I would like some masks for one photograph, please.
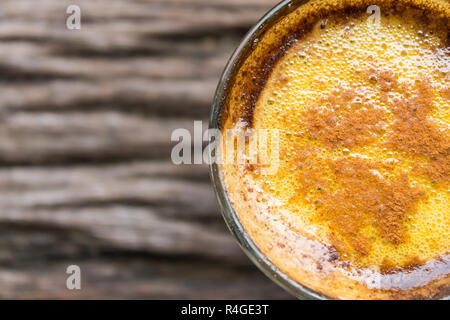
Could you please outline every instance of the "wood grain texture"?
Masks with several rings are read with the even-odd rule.
[[[175,166],[170,162],[171,132],[177,128],[193,128],[193,120],[206,120],[219,76],[233,50],[247,31],[278,0],[39,0],[2,0],[0,7],[0,298],[249,298],[289,298],[287,294],[262,275],[243,254],[225,227],[214,199],[206,166]],[[70,291],[65,288],[66,266],[79,264],[83,274],[82,291]],[[82,14],[82,30],[66,29],[66,9],[69,4],[79,4]]]

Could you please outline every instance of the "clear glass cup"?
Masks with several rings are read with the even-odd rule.
[[[331,298],[314,291],[294,280],[285,274],[270,261],[259,249],[245,230],[238,217],[229,198],[223,181],[221,175],[220,166],[216,163],[210,161],[210,174],[216,197],[223,217],[229,229],[234,236],[245,253],[266,276],[296,297],[300,299],[318,299],[323,300]],[[227,103],[226,99],[233,86],[233,82],[237,73],[241,68],[247,58],[255,48],[255,44],[260,40],[266,31],[282,18],[295,10],[302,10],[301,6],[314,0],[284,0],[273,8],[261,19],[257,23],[247,34],[241,42],[228,62],[220,79],[215,95],[212,108],[209,125],[210,129],[221,129],[221,116]],[[450,296],[447,296],[441,299],[449,300]],[[321,0],[325,2],[328,0]]]
[[[223,182],[221,178],[220,167],[211,161],[210,170],[210,174],[216,197],[223,217],[229,229],[234,236],[245,253],[264,274],[291,294],[300,299],[328,299],[327,297],[316,292],[298,283],[290,278],[282,272],[263,254],[245,231],[231,203]],[[209,125],[210,129],[220,129],[220,116],[226,103],[225,98],[231,88],[235,75],[248,55],[253,49],[254,42],[258,40],[265,31],[272,26],[275,21],[291,12],[299,6],[308,2],[308,0],[298,1],[284,0],[272,9],[249,31],[233,54],[226,67],[221,77],[216,91],[211,113]]]

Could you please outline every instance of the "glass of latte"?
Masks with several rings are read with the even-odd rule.
[[[450,2],[446,0],[302,0],[282,2],[268,13],[247,35],[230,60],[219,83],[211,116],[210,127],[218,131],[216,152],[212,155],[211,176],[221,211],[229,228],[251,260],[271,279],[299,298],[328,299],[444,299],[450,296],[450,19]]]

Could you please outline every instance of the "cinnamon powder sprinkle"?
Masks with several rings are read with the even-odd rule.
[[[396,245],[406,242],[407,236],[404,224],[407,217],[416,213],[419,201],[427,197],[426,192],[418,187],[411,186],[407,173],[403,172],[388,180],[379,171],[393,175],[394,169],[391,164],[380,162],[371,162],[360,158],[342,157],[324,162],[317,160],[316,153],[309,149],[299,150],[295,169],[300,170],[297,196],[305,197],[312,190],[314,195],[310,201],[315,207],[320,220],[328,222],[331,229],[330,239],[338,250],[349,254],[353,251],[362,257],[370,253],[371,240],[361,231],[368,226],[374,226],[383,241]],[[404,98],[394,100],[390,107],[395,119],[387,137],[386,145],[394,149],[425,157],[429,164],[417,168],[417,172],[426,175],[436,182],[444,181],[448,182],[450,163],[450,138],[447,132],[440,130],[428,116],[433,111],[433,91],[428,81],[419,78],[414,85],[401,87]],[[338,88],[320,102],[327,108],[314,105],[305,111],[306,126],[311,138],[319,140],[329,149],[344,147],[362,146],[376,140],[385,130],[385,110],[366,103],[354,102],[357,95],[354,89]],[[378,87],[382,94],[399,88],[393,73],[371,70],[368,76]],[[335,183],[334,188],[323,174],[328,168],[332,171]]]
[[[359,255],[364,256],[370,253],[371,240],[361,232],[366,227],[370,225],[375,227],[380,237],[385,241],[396,245],[405,242],[407,235],[403,226],[406,218],[416,211],[418,202],[426,197],[426,192],[417,187],[412,187],[406,173],[401,173],[391,180],[386,179],[380,174],[382,170],[392,171],[392,166],[383,162],[372,162],[357,158],[346,157],[327,161],[337,184],[334,188],[327,180],[321,178],[319,172],[324,169],[317,161],[313,165],[316,169],[302,175],[301,183],[306,189],[300,189],[304,195],[315,185],[320,182],[320,190],[315,193],[313,202],[317,210],[319,219],[328,223],[332,231],[330,237],[332,242],[340,253],[351,254],[352,249]]]
[[[449,130],[439,129],[435,122],[429,116],[433,108],[433,93],[429,80],[423,79],[410,86],[404,99],[397,99],[394,103],[393,111],[396,118],[393,127],[393,132],[389,138],[387,145],[401,151],[409,152],[417,156],[424,156],[428,161],[428,165],[416,167],[417,171],[428,176],[435,182],[443,182],[448,184],[450,171],[450,137]]]
[[[318,105],[314,105],[304,112],[306,123],[306,127],[311,138],[321,140],[330,150],[341,146],[351,148],[357,145],[365,145],[375,140],[377,136],[383,132],[385,124],[383,120],[385,117],[385,110],[376,107],[370,103],[363,103],[352,88],[340,88],[336,88],[325,98]],[[320,106],[326,106],[325,108]]]

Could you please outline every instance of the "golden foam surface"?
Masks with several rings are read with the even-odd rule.
[[[445,93],[450,83],[448,75],[449,61],[448,48],[442,48],[442,39],[447,31],[440,33],[431,26],[421,25],[412,19],[392,15],[382,18],[382,24],[375,25],[364,19],[349,19],[346,23],[331,21],[318,23],[311,32],[300,42],[296,43],[276,65],[256,105],[254,113],[254,128],[279,129],[281,133],[280,151],[282,164],[276,175],[264,176],[262,183],[264,190],[283,202],[288,210],[303,220],[304,224],[314,226],[316,237],[330,241],[330,234],[343,252],[344,257],[362,266],[371,266],[377,268],[387,263],[397,266],[405,266],[414,261],[427,261],[449,251],[450,247],[450,198],[448,176],[438,183],[427,176],[416,174],[415,167],[429,166],[429,158],[386,145],[397,117],[393,115],[396,99],[404,99],[405,93],[420,94],[421,87],[415,87],[417,82],[426,81],[432,86],[433,111],[427,116],[441,132],[443,139],[449,139],[450,116],[449,100]],[[377,166],[367,170],[372,175],[377,175],[391,184],[401,174],[406,174],[411,186],[426,191],[427,195],[418,200],[417,207],[406,214],[402,223],[408,237],[399,243],[393,243],[380,236],[373,216],[364,212],[357,212],[363,216],[361,230],[347,234],[333,229],[335,220],[331,217],[320,218],[314,202],[321,201],[321,183],[306,186],[306,195],[300,193],[303,171],[315,171],[307,166],[319,166],[321,172],[316,175],[319,180],[327,179],[328,192],[332,194],[345,187],[339,184],[339,175],[332,171],[326,162],[330,160],[346,159],[370,163],[374,161],[386,163],[389,167]],[[314,116],[332,111],[333,117],[325,117],[323,128],[310,127],[309,112]],[[359,131],[351,131],[351,126],[357,125],[367,112],[377,113],[377,118]],[[350,242],[349,236],[363,238],[369,248],[362,254]],[[390,91],[382,90],[381,72],[389,72],[389,80],[398,82]],[[346,126],[336,138],[325,139],[321,132],[340,125]],[[337,213],[330,210],[324,214],[332,215]],[[357,106],[352,111],[349,103]],[[341,97],[346,94],[351,96],[347,99]],[[407,84],[413,87],[404,89]],[[349,214],[348,219],[356,218]],[[349,130],[347,137],[344,129]],[[356,193],[361,190],[349,190]]]
[[[450,249],[450,74],[450,60],[448,42],[448,27],[433,21],[417,19],[419,13],[414,10],[399,11],[382,11],[379,21],[368,19],[368,15],[333,16],[317,21],[311,30],[294,43],[275,64],[254,106],[252,124],[253,129],[279,130],[279,168],[276,174],[262,174],[258,167],[223,167],[231,198],[245,227],[263,251],[283,270],[293,277],[324,293],[339,292],[344,296],[361,297],[353,293],[354,283],[345,289],[340,275],[328,288],[308,272],[310,262],[301,265],[307,271],[295,271],[298,256],[311,256],[296,252],[296,245],[283,243],[281,234],[286,234],[285,241],[294,242],[304,236],[337,251],[327,260],[343,262],[344,270],[369,270],[386,275],[411,270],[420,265],[429,268],[439,264],[439,277],[449,273],[448,257]],[[427,276],[424,281],[410,281],[417,284],[373,285],[373,288],[410,288],[426,284]],[[243,126],[228,119],[225,129]],[[311,272],[332,272],[322,270],[327,263],[319,263],[320,268]],[[423,273],[411,272],[411,277],[422,277]],[[235,187],[240,178],[243,187]],[[263,218],[257,223],[258,213]],[[272,233],[273,239],[265,238]]]

